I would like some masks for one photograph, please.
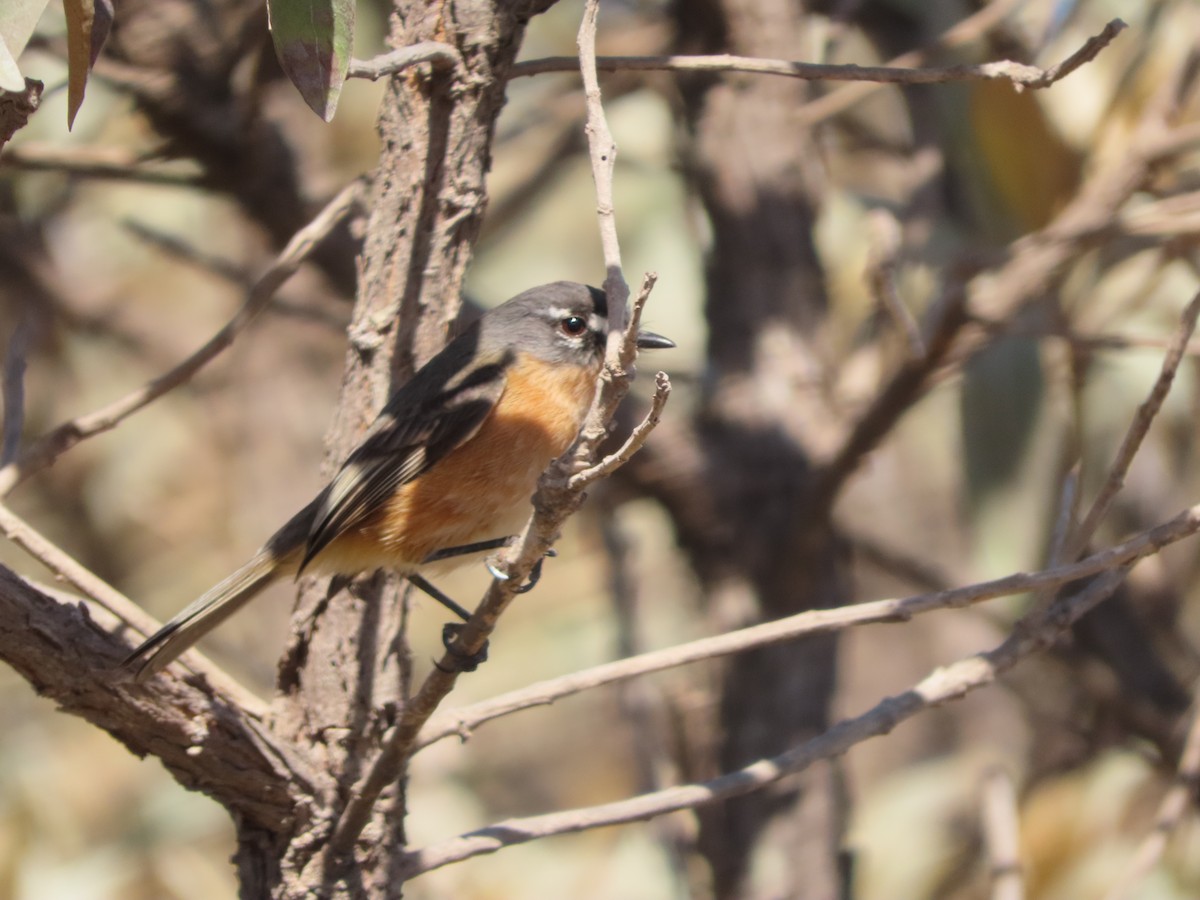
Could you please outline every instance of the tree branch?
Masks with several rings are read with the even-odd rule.
[[[868,82],[895,84],[930,84],[965,81],[996,80],[1009,81],[1018,90],[1047,88],[1093,59],[1128,26],[1119,19],[1114,19],[1098,34],[1089,39],[1076,51],[1057,65],[1045,69],[1008,60],[973,65],[915,68],[823,64],[722,54],[712,55],[614,56],[596,57],[594,67],[603,71],[681,71],[736,72],[790,77],[805,80]],[[550,57],[517,63],[511,72],[513,78],[553,72],[576,71],[582,61],[567,57]]]
[[[1168,394],[1200,316],[1200,292],[1197,293],[1184,308],[1161,365],[1159,374],[1147,397],[1138,407],[1106,476],[1105,481],[1079,527],[1071,536],[1068,547],[1067,557],[1078,555],[1090,540],[1123,486],[1126,475],[1146,435]]]
[[[0,502],[0,534],[44,565],[57,578],[69,584],[125,626],[130,626],[143,635],[148,636],[156,631],[160,624],[135,603],[85,567]],[[261,719],[265,712],[265,704],[221,669],[197,651],[191,651],[186,660],[193,671],[207,680],[227,696],[230,702],[238,704],[248,715]]]
[[[280,286],[291,277],[322,240],[358,204],[362,189],[361,182],[355,181],[339,192],[313,220],[296,234],[250,291],[243,305],[223,328],[183,362],[108,406],[64,423],[39,439],[14,461],[0,468],[0,496],[5,496],[19,483],[30,475],[50,465],[61,455],[83,440],[111,429],[158,398],[188,381],[202,368],[233,343],[236,338],[267,305]]]
[[[580,490],[611,474],[627,462],[644,444],[661,419],[661,415],[671,391],[671,384],[666,374],[660,371],[656,375],[656,387],[651,399],[651,406],[643,419],[634,429],[621,447],[597,463],[571,477],[568,486],[571,490]]]
[[[942,300],[931,309],[934,337],[926,337],[927,355],[905,361],[881,388],[829,458],[817,478],[816,500],[827,505],[838,495],[842,485],[903,414],[924,392],[932,375],[948,358],[963,359],[980,351],[992,338],[984,328],[959,333],[965,314],[994,322],[1014,321],[1018,312],[1045,294],[1050,285],[1063,276],[1066,266],[1083,245],[1108,229],[1122,204],[1139,188],[1164,152],[1179,150],[1178,130],[1170,124],[1178,109],[1179,98],[1194,78],[1194,69],[1186,60],[1161,86],[1146,117],[1138,125],[1130,151],[1115,164],[1090,179],[1050,224],[1015,241],[1009,248],[1006,263],[973,280],[974,271],[948,277]]]
[[[393,75],[415,65],[431,62],[435,67],[456,70],[461,76],[465,71],[462,56],[455,47],[450,44],[432,41],[425,41],[399,48],[365,61],[356,59],[351,60],[346,78],[359,78],[374,81],[384,77]]]
[[[249,821],[274,830],[295,814],[313,774],[290,747],[279,744],[251,709],[242,708],[243,696],[229,693],[205,677],[159,679],[145,686],[115,685],[112,675],[128,647],[113,635],[127,624],[103,609],[70,598],[35,589],[7,569],[0,566],[0,656],[42,695],[54,700],[64,711],[80,716],[113,735],[138,756],[156,755],[184,786],[204,792]]]
[[[820,735],[777,756],[761,760],[706,782],[674,787],[615,802],[537,816],[506,820],[459,837],[407,853],[404,863],[407,878],[452,863],[536,839],[649,819],[663,814],[697,807],[755,791],[799,772],[819,760],[837,756],[869,738],[890,733],[901,722],[991,684],[1025,657],[1049,647],[1071,624],[1110,595],[1119,585],[1127,572],[1122,568],[1104,574],[1078,593],[1054,605],[1053,613],[1036,633],[1014,633],[995,649],[935,670],[906,693],[887,698],[860,716],[839,722]]]
[[[187,188],[203,188],[207,186],[208,176],[194,167],[171,164],[147,163],[143,157],[122,148],[79,146],[64,147],[39,144],[24,144],[9,148],[0,158],[0,169],[57,172],[74,177],[133,182]]]
[[[544,681],[472,705],[437,715],[421,732],[414,746],[416,750],[452,735],[466,738],[476,726],[520,710],[549,704],[582,691],[660,671],[809,635],[867,624],[907,622],[914,616],[937,610],[961,608],[998,597],[1059,588],[1064,584],[1131,564],[1200,531],[1200,503],[1153,528],[1137,534],[1123,542],[1072,563],[1032,573],[1015,573],[995,580],[898,599],[877,600],[825,610],[812,610],[769,622],[612,662]]]

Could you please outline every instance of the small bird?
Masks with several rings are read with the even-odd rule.
[[[418,572],[460,566],[473,553],[501,546],[525,523],[538,477],[574,441],[592,400],[608,334],[606,294],[597,288],[563,280],[529,289],[486,313],[443,349],[392,395],[363,439],[319,495],[272,536],[250,561],[193,602],[132,652],[122,664],[141,682],[160,670],[276,580],[308,572],[349,576],[385,567],[407,577],[462,615],[466,612],[428,584]],[[645,330],[636,337],[640,349],[673,348],[671,340]]]

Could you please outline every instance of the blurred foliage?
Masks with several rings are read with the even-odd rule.
[[[850,361],[876,315],[862,276],[869,211],[930,203],[930,214],[913,218],[896,284],[917,312],[933,299],[939,268],[962,253],[989,253],[1047,221],[1095,166],[1120,154],[1156,83],[1198,34],[1195,3],[1118,0],[1091,4],[1025,3],[1006,25],[1049,66],[1118,14],[1132,26],[1106,53],[1047,92],[1017,94],[1003,85],[884,88],[820,130],[827,182],[816,237],[831,296],[830,352]],[[163,618],[227,572],[318,488],[323,438],[338,388],[348,304],[309,270],[283,288],[278,306],[196,379],[113,432],[88,441],[13,494],[13,506],[83,562]],[[1091,490],[1157,369],[1162,349],[1152,341],[1098,350],[1076,376],[1042,321],[975,363],[964,380],[945,381],[906,416],[842,498],[837,514],[851,535],[885,542],[956,584],[1039,565],[1052,519],[1065,424],[1078,412],[1086,484]],[[8,170],[0,170],[7,241],[29,241],[37,288],[0,279],[0,341],[28,322],[34,336],[26,384],[28,437],[120,395],[173,364],[221,325],[240,301],[240,287],[139,237],[129,223],[169,235],[251,274],[271,256],[264,235],[221,193]],[[1100,898],[1150,829],[1166,778],[1136,743],[1102,748],[1074,767],[1043,770],[1034,690],[1016,680],[910,722],[848,754],[857,898],[985,898],[987,869],[979,853],[978,783],[987,766],[1002,764],[1017,777],[1031,899]],[[221,811],[80,721],[56,714],[9,671],[0,671],[0,900],[83,900],[233,897],[232,828]],[[465,746],[448,741],[422,752],[412,770],[410,832],[414,842],[452,835],[512,815],[614,799],[641,787],[620,692],[603,690],[486,726]],[[602,280],[590,171],[579,138],[583,114],[574,77],[546,76],[515,80],[497,135],[488,227],[469,277],[471,295],[488,305],[546,279]],[[681,345],[666,363],[678,387],[667,415],[683,415],[705,378],[702,270],[707,228],[680,168],[673,78],[656,74],[605,80],[612,127],[620,148],[616,193],[627,275],[660,274],[646,322]],[[461,682],[450,702],[463,703],[613,657],[619,625],[607,592],[608,565],[596,518],[577,518],[538,590],[522,598],[502,623],[486,668]],[[660,843],[661,822],[529,844],[428,874],[409,886],[409,897],[658,899],[682,895]],[[855,714],[942,664],[998,642],[1013,618],[1016,600],[847,633],[837,702],[840,713]],[[1129,240],[1120,260],[1088,252],[1075,261],[1060,300],[1078,333],[1153,339],[1166,334],[1197,279],[1186,264],[1164,261],[1160,242]],[[380,85],[348,81],[330,127],[316,121],[286,85],[267,85],[263,102],[287,135],[315,197],[372,165]],[[638,629],[647,648],[698,637],[689,599],[696,589],[660,510],[640,502],[619,507],[609,525],[630,540],[639,591]],[[52,90],[17,144],[153,149],[156,137],[118,86],[95,78],[71,135],[64,128],[64,62],[49,38],[21,61]],[[1146,525],[1194,498],[1195,374],[1187,370],[1132,473],[1117,525]],[[218,631],[205,646],[239,678],[268,693],[289,607],[282,587]],[[599,52],[658,52],[672,27],[663,3],[606,5]],[[1200,829],[1189,819],[1138,896],[1150,900],[1200,897]],[[1174,655],[1188,682],[1196,675],[1200,627],[1190,549],[1174,549],[1155,564],[1155,577],[1186,596]],[[531,24],[524,56],[572,54],[581,4],[565,0]],[[841,5],[912,17],[930,39],[967,5],[896,2]],[[853,24],[838,27],[814,12],[814,30],[838,34],[836,61],[883,62],[888,55]],[[418,669],[436,652],[443,613],[417,598],[412,631]],[[859,599],[914,592],[913,583],[863,561],[856,570]],[[941,155],[925,175],[909,154],[912,134],[933,132]],[[668,672],[651,683],[686,704],[698,674]],[[359,57],[376,50],[382,25],[359,6]],[[468,570],[442,585],[460,599],[478,595],[486,575]],[[6,544],[0,560],[37,580],[47,574]],[[1194,157],[1160,177],[1196,189]],[[963,57],[993,57],[995,48],[977,41]]]

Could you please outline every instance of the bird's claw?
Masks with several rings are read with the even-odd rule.
[[[556,551],[551,547],[543,557],[536,562],[530,571],[527,583],[515,589],[514,593],[519,594],[526,593],[536,586],[540,579],[545,558],[558,556]],[[499,570],[493,560],[489,559],[485,563],[488,572],[495,578],[502,581],[508,580],[510,575]]]
[[[488,658],[489,643],[485,642],[481,649],[473,654],[465,654],[456,648],[457,640],[464,627],[464,623],[447,623],[443,626],[442,639],[445,650],[454,662],[452,667],[443,666],[440,661],[434,663],[440,670],[449,674],[460,672],[473,672]]]

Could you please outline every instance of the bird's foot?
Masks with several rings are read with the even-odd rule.
[[[440,662],[434,663],[440,670],[449,674],[475,671],[481,664],[487,660],[489,644],[485,642],[482,648],[474,654],[466,654],[457,649],[457,640],[465,626],[460,623],[448,623],[443,626],[442,640],[448,655],[453,661],[452,666],[445,666]]]
[[[539,581],[542,573],[542,567],[545,559],[558,556],[556,551],[552,548],[547,551],[544,557],[538,560],[530,571],[527,582],[514,590],[516,594],[523,594],[533,589]],[[488,560],[485,564],[490,574],[500,580],[507,580],[509,576],[498,569],[492,561]]]

